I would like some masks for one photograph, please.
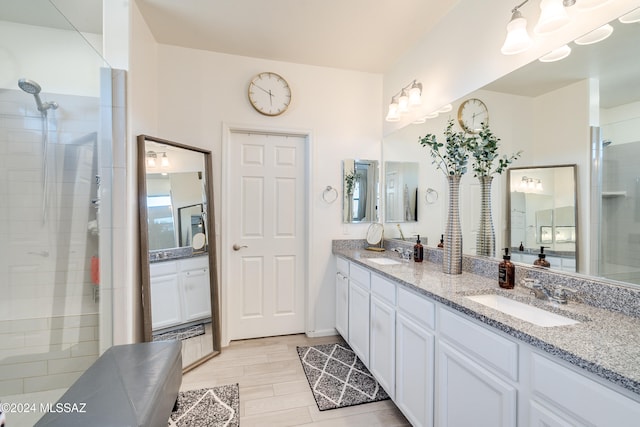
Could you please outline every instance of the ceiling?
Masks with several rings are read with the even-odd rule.
[[[304,64],[379,73],[387,71],[406,50],[447,13],[460,0],[207,0],[135,0],[156,40],[161,43],[244,56]]]

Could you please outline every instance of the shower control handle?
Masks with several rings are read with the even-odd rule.
[[[234,244],[233,246],[233,250],[235,251],[239,251],[239,250],[244,248],[248,248],[248,246],[246,245],[242,245]]]

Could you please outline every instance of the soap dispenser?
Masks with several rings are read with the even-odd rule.
[[[534,265],[540,267],[546,267],[546,268],[550,267],[550,263],[544,258],[546,258],[546,254],[544,252],[545,247],[541,245],[540,249],[540,253],[538,255],[538,259],[534,261]]]
[[[515,268],[514,264],[510,261],[509,248],[504,248],[505,253],[503,257],[503,261],[499,265],[499,287],[506,289],[513,289],[515,282]]]
[[[420,237],[421,236],[417,235],[417,241],[415,245],[414,246],[414,262],[422,262],[423,260],[423,254],[424,249],[422,243],[421,245]]]
[[[436,246],[441,249],[444,248],[444,236],[442,233],[441,238],[439,244]]]

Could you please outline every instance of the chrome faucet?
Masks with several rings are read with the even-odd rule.
[[[561,286],[551,286],[551,289],[544,286],[538,279],[524,278],[519,282],[522,286],[530,290],[530,293],[538,299],[552,301],[561,304],[567,304],[568,300],[567,296],[567,292],[575,292]]]

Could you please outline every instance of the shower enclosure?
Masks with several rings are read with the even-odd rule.
[[[0,32],[2,63],[0,74],[0,243],[0,401],[15,403],[45,403],[53,401],[95,361],[102,349],[110,345],[111,311],[109,297],[101,295],[100,288],[110,286],[100,281],[101,252],[105,247],[101,235],[106,226],[101,210],[110,205],[100,198],[102,185],[110,186],[109,178],[100,175],[110,160],[102,131],[110,112],[101,110],[100,89],[108,68],[95,48],[101,46],[101,34],[77,31],[57,8],[55,0],[22,0],[0,3]],[[7,425],[30,425],[43,414],[8,414]],[[39,22],[29,22],[30,16],[40,16]]]
[[[596,159],[595,165],[601,164],[601,173],[595,167],[595,173],[600,182],[600,230],[600,242],[597,270],[598,275],[611,279],[640,285],[640,170],[637,163],[640,158],[640,117],[628,117],[628,118],[603,125],[600,130],[600,138],[595,142],[599,144],[594,151]]]

